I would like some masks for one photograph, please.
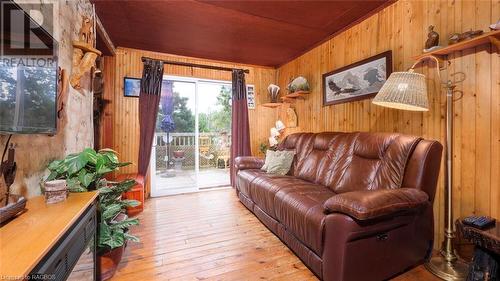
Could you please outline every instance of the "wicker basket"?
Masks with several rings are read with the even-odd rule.
[[[0,224],[2,224],[8,220],[21,213],[25,211],[26,201],[27,201],[24,197],[17,195],[10,195],[9,197],[9,201],[10,203],[6,206],[0,208]]]

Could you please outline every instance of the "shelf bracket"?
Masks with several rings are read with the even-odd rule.
[[[492,45],[496,46],[497,52],[497,54],[500,50],[500,39],[499,39],[494,36],[489,36],[489,39]]]

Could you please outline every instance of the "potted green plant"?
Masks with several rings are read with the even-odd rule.
[[[113,276],[120,261],[127,241],[139,241],[138,238],[128,233],[128,228],[139,223],[138,218],[128,218],[125,212],[127,207],[136,207],[141,203],[136,200],[128,200],[122,199],[122,194],[132,188],[137,183],[133,180],[129,179],[118,182],[113,182],[106,180],[105,176],[110,173],[118,170],[119,168],[131,164],[119,162],[116,152],[110,149],[104,149],[97,152],[90,148],[86,148],[82,152],[68,155],[64,159],[51,162],[48,167],[50,174],[45,180],[46,181],[57,179],[65,179],[70,192],[85,192],[91,190],[99,190],[98,220],[99,224],[98,232],[97,253],[99,257],[101,280],[107,280]]]

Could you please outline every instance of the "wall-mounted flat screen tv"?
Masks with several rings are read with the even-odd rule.
[[[57,117],[58,51],[58,45],[50,33],[42,26],[36,24],[20,6],[12,2],[12,4],[2,6],[3,10],[10,9],[9,21],[2,17],[3,36],[2,41],[2,54],[0,58],[0,133],[27,134],[55,134],[57,129]],[[30,23],[29,29],[23,29],[17,28],[16,18]],[[29,32],[29,39],[24,35]]]

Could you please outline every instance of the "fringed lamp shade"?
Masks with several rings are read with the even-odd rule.
[[[393,72],[389,77],[376,96],[373,101],[374,104],[382,106],[396,109],[416,111],[429,111],[428,106],[427,89],[424,75],[410,71],[408,72]]]

